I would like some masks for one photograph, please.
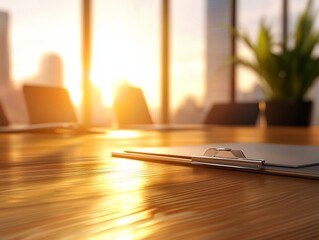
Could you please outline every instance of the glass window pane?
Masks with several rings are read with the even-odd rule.
[[[23,83],[58,85],[66,86],[70,91],[73,102],[76,106],[80,106],[81,94],[81,51],[80,17],[81,2],[74,0],[54,0],[56,1],[44,0],[40,1],[34,0],[2,0],[0,3],[0,48],[1,56],[7,56],[1,59],[1,72],[9,72],[10,87],[7,85],[8,91],[2,87],[1,98],[9,115],[11,122],[26,122],[26,114],[20,89]],[[4,74],[0,74],[0,82],[3,86],[6,78]]]
[[[239,31],[246,32],[255,44],[256,42],[261,20],[265,21],[267,25],[271,27],[273,37],[275,41],[280,41],[282,34],[281,30],[282,22],[281,18],[282,16],[282,9],[281,7],[282,1],[274,0],[262,0],[258,1],[244,0],[238,0],[238,7],[237,11],[238,27]],[[237,83],[236,84],[236,97],[237,101],[255,101],[263,98],[263,94],[258,85],[258,77],[256,74],[244,67],[238,66],[236,70]],[[252,53],[250,51],[241,41],[237,41],[237,54],[242,57],[246,58],[248,60],[253,59]]]
[[[126,83],[139,87],[143,90],[149,108],[152,114],[152,118],[154,122],[158,122],[160,102],[160,73],[161,21],[161,0],[137,0],[133,1],[129,0],[124,0],[120,1],[116,0],[95,0],[93,7],[93,43],[92,66],[92,80],[95,91],[101,94],[95,94],[96,98],[95,105],[95,118],[103,111],[108,113],[104,120],[110,123],[115,122],[115,119],[111,119],[113,101],[116,88],[120,85]],[[100,102],[99,106],[96,105]]]
[[[203,116],[203,103],[205,83],[205,63],[206,25],[206,0],[171,0],[171,47],[171,96],[170,94],[172,116],[171,121],[175,123],[201,123]]]

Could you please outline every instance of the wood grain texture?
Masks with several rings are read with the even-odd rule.
[[[228,127],[210,127],[199,129],[180,131],[110,131],[105,135],[4,134],[0,134],[0,239],[319,239],[319,180],[315,180],[248,173],[217,169],[157,163],[115,158],[110,157],[111,152],[115,150],[145,147],[189,145],[228,142],[251,142],[301,144],[319,146],[319,128],[250,128]]]

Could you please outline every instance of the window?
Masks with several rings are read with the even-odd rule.
[[[203,101],[205,85],[205,69],[206,31],[206,0],[171,0],[171,27],[170,31],[171,37],[171,76],[170,74],[171,82],[171,122],[178,123],[201,123],[203,116]]]
[[[61,85],[67,87],[70,91],[73,102],[76,106],[80,106],[81,96],[81,43],[80,22],[81,18],[80,13],[80,2],[76,0],[54,0],[56,1],[44,0],[40,1],[34,0],[27,0],[23,1],[15,0],[2,0],[0,3],[0,15],[1,21],[0,32],[0,46],[1,56],[7,56],[1,60],[2,66],[8,65],[0,72],[8,72],[10,73],[7,79],[4,75],[0,75],[1,93],[1,101],[5,104],[8,111],[10,120],[17,123],[27,121],[26,114],[23,104],[23,100],[19,89],[23,83],[55,85]],[[6,81],[11,82],[5,88]]]
[[[276,41],[280,41],[282,36],[282,1],[274,0],[263,0],[259,1],[241,0],[237,0],[237,22],[238,30],[247,33],[256,43],[261,19],[263,19],[271,28],[273,36]],[[236,101],[254,101],[263,99],[262,93],[258,85],[258,76],[245,67],[237,66],[236,75]],[[237,55],[246,57],[247,59],[252,58],[250,51],[242,42],[238,41],[237,44]]]
[[[129,84],[142,88],[152,115],[154,123],[159,121],[160,89],[160,53],[161,41],[160,0],[134,0],[136,1],[126,0],[121,1],[113,0],[108,1],[100,0],[93,1],[93,2],[93,34],[92,75],[93,90],[101,94],[93,94],[100,99],[95,99],[94,105],[95,118],[98,117],[105,121],[112,122],[111,116],[113,100],[116,87],[122,84]],[[108,113],[104,115],[104,120],[101,113]]]
[[[0,58],[0,83],[7,88],[1,87],[1,101],[10,106],[10,118],[17,122],[26,122],[26,115],[19,89],[23,83],[47,84],[63,86],[69,89],[74,104],[80,112],[82,92],[81,51],[82,36],[81,31],[82,19],[81,2],[74,0],[63,1],[35,0],[2,0],[0,4],[0,55],[6,57]],[[115,89],[125,82],[143,89],[154,123],[160,123],[161,65],[161,0],[108,0],[92,0],[92,67],[91,72],[92,86],[93,124],[112,125],[115,121],[113,114],[113,101]],[[217,0],[170,0],[170,7],[170,120],[174,123],[201,123],[207,111],[214,102],[230,102],[230,70],[225,66],[230,53],[230,34],[228,30],[231,21],[230,11],[231,1]],[[274,38],[279,41],[282,36],[282,1],[272,0],[253,1],[247,0],[237,0],[237,25],[240,31],[245,31],[252,37],[257,36],[258,27],[262,18],[271,26]],[[263,98],[262,93],[257,83],[258,77],[246,68],[239,66],[236,70],[236,101],[256,101]],[[295,24],[297,16],[308,1],[288,0],[289,12],[289,35]],[[238,40],[237,45],[237,53],[248,58],[253,57],[246,47]],[[315,105],[319,100],[319,83],[310,94],[315,98]],[[314,114],[314,122],[319,124],[319,107]],[[319,1],[315,0],[315,7],[319,8]]]

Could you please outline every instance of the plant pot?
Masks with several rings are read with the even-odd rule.
[[[312,110],[312,101],[289,101],[274,100],[266,102],[265,116],[268,126],[308,126],[310,125]]]

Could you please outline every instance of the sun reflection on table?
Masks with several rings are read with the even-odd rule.
[[[108,133],[108,137],[110,138],[127,139],[133,138],[137,138],[141,135],[136,131],[130,130],[116,130],[114,131],[109,131]]]
[[[107,191],[107,195],[98,201],[94,207],[94,211],[103,211],[108,215],[107,218],[110,219],[110,215],[113,215],[112,220],[105,225],[100,226],[99,232],[101,233],[100,237],[107,239],[129,239],[144,238],[152,233],[152,228],[149,227],[152,225],[152,211],[149,209],[147,210],[146,202],[144,198],[144,193],[145,181],[143,172],[146,171],[145,166],[143,162],[126,160],[124,159],[117,159],[111,163],[114,172],[102,175],[97,180],[100,187],[105,186],[105,191]]]

